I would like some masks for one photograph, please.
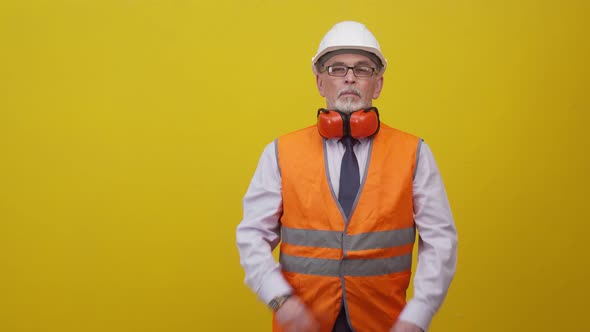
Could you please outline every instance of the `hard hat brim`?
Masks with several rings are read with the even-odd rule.
[[[316,65],[319,60],[327,53],[339,50],[348,50],[346,49],[355,50],[361,50],[370,53],[374,54],[381,61],[382,65],[381,72],[380,70],[379,74],[383,74],[387,66],[387,61],[381,52],[377,49],[373,47],[357,46],[353,46],[340,45],[328,47],[324,49],[319,53],[315,55],[312,59],[312,70],[315,75],[318,75],[319,73]]]

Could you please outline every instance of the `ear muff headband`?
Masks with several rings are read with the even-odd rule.
[[[349,114],[336,110],[327,110],[322,108],[318,110],[317,117],[317,125],[320,135],[325,138],[338,138],[349,135],[357,139],[369,137],[377,134],[380,127],[380,122],[377,108],[371,106],[371,108],[359,110]]]

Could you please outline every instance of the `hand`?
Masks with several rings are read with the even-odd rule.
[[[281,307],[276,313],[276,317],[277,321],[286,332],[315,332],[319,331],[319,325],[311,313],[297,296],[291,296]]]
[[[424,332],[421,328],[416,325],[415,324],[404,321],[400,321],[398,320],[395,325],[394,325],[390,331],[391,332]]]

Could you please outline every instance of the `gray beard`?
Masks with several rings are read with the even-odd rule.
[[[353,98],[346,98],[346,100],[338,99],[334,102],[335,109],[345,113],[349,114],[360,109],[362,109],[370,107],[372,105],[366,105],[366,104],[363,100],[356,102],[352,101]]]

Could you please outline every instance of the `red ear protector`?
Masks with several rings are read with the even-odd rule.
[[[349,135],[357,139],[369,137],[375,135],[379,131],[380,125],[378,109],[374,107],[367,108],[356,111],[349,114],[336,110],[327,110],[322,108],[318,110],[317,117],[317,125],[320,135],[325,138],[338,138]]]

